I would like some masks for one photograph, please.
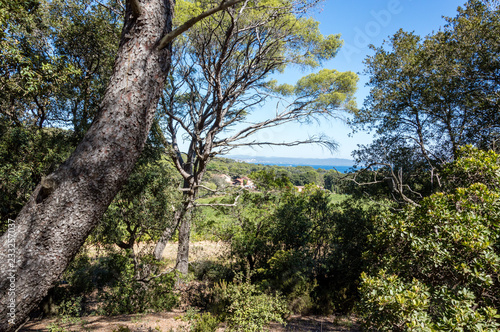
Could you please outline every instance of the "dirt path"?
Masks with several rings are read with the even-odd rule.
[[[59,332],[66,331],[119,332],[124,332],[128,331],[133,332],[185,332],[189,331],[189,323],[182,320],[183,312],[179,310],[173,310],[172,312],[158,313],[143,315],[123,315],[111,317],[99,316],[89,316],[65,321],[60,319],[46,319],[39,321],[28,322],[20,331],[24,332],[47,331],[55,331]],[[360,331],[355,318],[349,317],[321,316],[291,316],[286,327],[276,324],[271,324],[269,331],[276,332],[294,331],[313,332],[356,332]],[[223,326],[217,331],[224,331]]]
[[[182,320],[185,310],[175,309],[169,312],[148,314],[124,315],[110,317],[106,316],[89,316],[78,318],[63,319],[59,318],[31,321],[25,324],[20,331],[23,332],[46,331],[56,332],[77,331],[108,332],[189,332],[189,322]],[[360,331],[355,318],[328,316],[299,316],[295,315],[290,317],[286,327],[276,324],[270,324],[269,331],[276,332],[294,331],[323,332],[355,332]],[[191,244],[190,253],[190,261],[218,260],[227,249],[227,245],[221,242],[199,241]],[[178,243],[169,243],[165,249],[163,256],[166,261],[174,265]],[[221,327],[218,331],[222,332],[225,328]],[[142,247],[138,250],[148,249]]]

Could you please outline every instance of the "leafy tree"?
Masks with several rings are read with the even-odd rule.
[[[122,189],[113,201],[104,215],[102,221],[93,234],[92,241],[100,245],[116,245],[125,250],[130,250],[130,255],[135,256],[134,245],[156,240],[164,227],[171,222],[178,198],[177,189],[179,180],[170,161],[163,160],[153,160],[137,164],[135,169]]]
[[[97,113],[98,108],[112,72],[115,55],[123,22],[117,4],[111,1],[107,7],[90,1],[52,1],[48,9],[50,20],[50,34],[44,34],[54,42],[54,51],[57,61],[64,63],[73,68],[73,72],[59,87],[58,93],[50,98],[50,104],[46,107],[54,113],[49,119],[58,124],[72,127],[77,139],[80,139],[89,127]]]
[[[324,187],[334,193],[340,193],[340,188],[339,183],[343,177],[345,177],[346,176],[336,170],[332,169],[324,173],[323,176]]]
[[[259,189],[264,190],[278,190],[292,187],[292,184],[286,173],[283,172],[279,173],[274,169],[270,169],[269,171],[263,170],[256,172],[252,172],[249,177],[252,178]]]
[[[179,179],[173,166],[160,152],[161,147],[151,147],[151,141],[147,146],[127,182],[113,200],[98,226],[94,230],[88,240],[90,244],[104,248],[106,253],[113,259],[117,259],[122,265],[110,286],[103,294],[102,312],[108,315],[137,313],[149,310],[162,310],[169,309],[177,303],[177,297],[173,291],[176,277],[172,270],[166,270],[164,265],[160,264],[153,258],[149,244],[157,240],[159,235],[165,226],[172,222],[174,213],[179,201],[178,192]],[[120,248],[117,253],[116,247]]]
[[[25,125],[36,126],[40,128],[55,124],[73,127],[76,138],[80,139],[93,119],[112,70],[112,66],[118,43],[119,30],[121,26],[121,19],[113,12],[94,3],[83,1],[36,1],[37,7],[28,15],[24,15],[22,24],[7,24],[4,31],[8,31],[2,41],[2,58],[0,65],[2,73],[2,96],[1,115],[17,126]]]
[[[41,130],[34,130],[20,126],[10,126],[8,121],[0,118],[0,189],[3,193],[0,199],[0,219],[2,223],[2,234],[6,229],[8,219],[14,219],[28,199],[35,186],[41,181],[43,176],[51,172],[68,157],[72,149],[72,136],[71,132],[55,128],[45,128]]]
[[[50,173],[67,158],[75,146],[76,140],[85,132],[93,118],[110,74],[120,26],[116,15],[103,7],[83,2],[40,1],[36,2],[18,2],[18,8],[27,10],[13,13],[11,8],[8,12],[19,19],[6,21],[2,44],[3,55],[0,61],[1,83],[4,88],[0,93],[0,120],[2,124],[2,175],[6,195],[2,208],[2,221],[14,218],[28,199],[29,195],[42,178]],[[49,127],[55,123],[74,130],[62,130]]]
[[[364,108],[354,115],[353,123],[356,127],[374,130],[378,138],[373,144],[361,147],[355,154],[358,161],[363,164],[377,163],[387,167],[386,176],[393,177],[394,181],[410,185],[397,193],[400,197],[407,196],[407,201],[419,199],[412,195],[410,188],[414,191],[418,185],[424,195],[436,190],[441,183],[438,175],[440,164],[456,158],[460,146],[467,144],[483,147],[492,146],[497,138],[500,126],[497,109],[499,101],[498,78],[499,58],[498,49],[500,26],[498,5],[491,1],[469,0],[454,18],[447,18],[447,23],[442,30],[423,38],[411,33],[400,31],[391,37],[386,47],[373,47],[375,54],[366,59],[367,71],[370,76],[369,85],[371,89]],[[401,170],[402,176],[392,176],[391,172],[397,174]]]
[[[320,184],[320,179],[319,175],[312,167],[308,166],[298,166],[297,169],[300,172],[292,173],[290,176],[292,181],[294,185],[301,186],[314,183],[316,184]]]
[[[270,79],[271,74],[283,70],[291,64],[313,69],[335,55],[341,45],[340,35],[323,36],[319,30],[319,23],[304,16],[304,11],[294,11],[293,2],[269,0],[260,3],[260,7],[252,8],[246,2],[213,15],[191,30],[174,44],[175,62],[160,104],[164,117],[165,136],[171,147],[169,153],[183,179],[184,203],[174,227],[167,227],[158,244],[154,254],[159,258],[168,240],[179,224],[179,243],[177,266],[182,273],[187,273],[190,229],[189,211],[196,205],[195,201],[209,162],[217,155],[237,147],[259,145],[283,145],[290,146],[306,143],[317,143],[332,147],[332,143],[321,137],[312,137],[303,141],[287,142],[261,142],[251,141],[252,135],[259,131],[293,121],[310,121],[323,117],[332,117],[340,110],[350,109],[355,106],[353,97],[356,87],[357,77],[354,73],[325,69],[302,78],[293,86],[289,84],[278,85],[276,81]],[[249,121],[251,114],[270,97],[279,98],[280,106],[273,115],[262,121]],[[203,3],[179,2],[179,13],[196,13],[204,10]],[[179,142],[185,138],[189,145],[185,154],[181,153]],[[319,179],[316,172],[311,171],[304,181],[313,182]]]
[[[499,256],[498,240],[499,232],[497,225],[500,212],[498,202],[500,191],[499,184],[499,156],[493,152],[484,152],[469,147],[459,151],[460,158],[447,166],[447,175],[451,180],[460,177],[461,181],[444,193],[437,193],[423,199],[420,207],[408,206],[403,212],[383,214],[376,224],[377,233],[373,237],[373,263],[367,273],[363,275],[361,289],[362,294],[361,311],[365,313],[366,324],[370,328],[395,331],[410,330],[449,330],[466,329],[472,331],[494,331],[499,329],[497,311],[500,288],[498,276]]]

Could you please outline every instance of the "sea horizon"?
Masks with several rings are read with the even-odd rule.
[[[282,164],[266,162],[251,162],[249,163],[271,166],[293,167],[303,166],[307,166],[311,167],[315,169],[323,169],[327,170],[334,169],[341,173],[347,173],[354,166],[346,166],[326,165],[319,165],[299,164]]]

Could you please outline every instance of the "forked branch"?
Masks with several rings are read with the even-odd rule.
[[[188,30],[197,23],[205,18],[214,14],[218,12],[226,9],[245,0],[229,0],[227,1],[222,1],[218,6],[206,11],[199,15],[190,19],[177,28],[165,35],[161,39],[158,47],[160,50],[164,48],[177,37]],[[131,0],[136,1],[138,0]]]

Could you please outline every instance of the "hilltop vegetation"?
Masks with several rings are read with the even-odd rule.
[[[207,178],[211,179],[216,175],[226,174],[232,178],[248,176],[253,172],[268,171],[275,172],[277,176],[285,176],[296,186],[302,186],[313,183],[320,186],[323,186],[327,189],[332,190],[334,185],[334,180],[343,176],[335,170],[316,169],[310,166],[282,166],[255,164],[240,162],[226,158],[215,158],[210,164],[207,169]]]

